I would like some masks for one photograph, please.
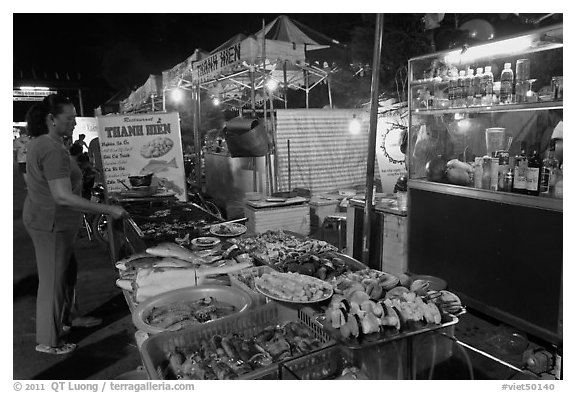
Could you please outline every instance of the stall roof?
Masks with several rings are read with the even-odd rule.
[[[305,25],[298,21],[292,19],[282,14],[264,27],[265,35],[265,39],[272,40],[290,42],[298,44],[313,45],[306,48],[309,50],[325,48],[326,46],[337,45],[342,45],[336,40]],[[262,34],[262,29],[254,35],[261,36]],[[321,46],[315,48],[314,46]]]

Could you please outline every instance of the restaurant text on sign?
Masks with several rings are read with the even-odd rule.
[[[207,75],[215,72],[224,67],[231,65],[240,61],[241,57],[241,43],[238,43],[230,47],[217,53],[198,63],[196,67],[198,69],[198,73],[199,77],[203,77]]]
[[[156,135],[171,134],[171,129],[170,124],[147,124],[149,125],[120,126],[108,127],[104,128],[108,138],[115,138],[128,137],[150,135]]]

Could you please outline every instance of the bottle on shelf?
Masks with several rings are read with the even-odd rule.
[[[474,83],[474,71],[472,68],[468,68],[466,78],[464,82],[465,82],[466,99],[465,101],[467,107],[473,106],[474,102],[475,91],[473,81]]]
[[[465,107],[466,92],[465,88],[466,72],[465,70],[460,70],[459,75],[457,79],[457,83],[455,96],[456,100],[456,106],[459,107]]]
[[[528,94],[527,94],[530,89],[530,63],[529,59],[518,59],[516,63],[516,73],[515,96],[515,103],[526,103],[528,98]]]
[[[514,162],[515,166],[514,169],[513,192],[522,194],[526,194],[526,175],[528,163],[528,158],[526,154],[526,142],[521,142],[521,153],[514,157]]]
[[[542,165],[542,161],[540,155],[540,145],[541,144],[537,143],[533,145],[532,151],[528,159],[528,162],[526,178],[526,194],[535,196],[539,196],[540,182],[540,172]]]
[[[505,191],[505,185],[506,177],[508,173],[510,168],[509,161],[509,151],[500,151],[496,154],[499,160],[498,163],[498,191]]]
[[[500,88],[500,103],[509,104],[513,103],[513,88],[514,76],[513,72],[511,68],[511,63],[505,63],[504,68],[501,73]]]
[[[457,77],[453,76],[449,76],[449,77],[448,98],[450,102],[450,107],[455,107],[456,105],[457,78]]]
[[[476,69],[476,73],[474,77],[473,84],[474,89],[475,93],[474,100],[474,106],[480,106],[481,104],[483,92],[482,85],[483,73],[483,69],[484,68],[480,67]]]
[[[487,66],[484,68],[484,72],[482,76],[482,85],[484,92],[482,98],[482,105],[490,105],[494,104],[494,79],[493,75],[491,71],[491,66]]]
[[[547,197],[553,197],[554,191],[554,187],[557,180],[556,178],[559,167],[559,163],[555,156],[555,140],[551,140],[550,145],[548,152],[548,156],[542,161],[542,166],[540,176],[540,195]]]
[[[562,164],[559,169],[556,173],[556,183],[554,187],[554,197],[559,199],[563,199],[563,164]]]

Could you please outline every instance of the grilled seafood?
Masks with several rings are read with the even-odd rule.
[[[166,352],[168,367],[165,373],[167,377],[181,379],[235,379],[253,371],[293,357],[311,352],[319,348],[321,344],[316,340],[311,332],[297,322],[291,321],[281,325],[266,327],[251,338],[246,338],[236,334],[215,335],[209,339],[204,339]]]

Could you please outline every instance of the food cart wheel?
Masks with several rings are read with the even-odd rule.
[[[98,243],[106,248],[110,247],[109,246],[109,241],[107,220],[107,216],[104,214],[100,214],[95,217],[92,221],[92,230],[95,238]]]

